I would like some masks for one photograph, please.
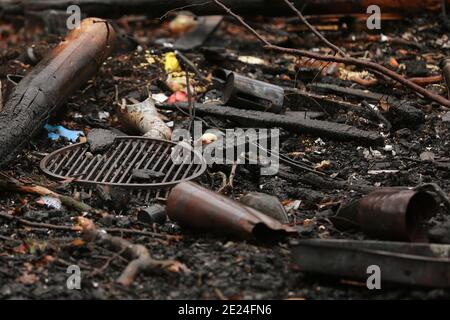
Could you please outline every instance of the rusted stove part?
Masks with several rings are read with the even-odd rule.
[[[281,87],[257,80],[246,77],[233,72],[234,73],[229,74],[224,88],[224,104],[226,105],[237,106],[241,108],[277,113],[282,113],[284,110],[283,106],[284,102],[284,91]]]
[[[450,97],[450,58],[444,58],[440,63],[440,67],[447,86],[448,94],[449,99]]]
[[[284,207],[277,197],[268,194],[257,192],[249,192],[240,198],[239,201],[245,205],[261,212],[268,216],[273,218],[278,221],[285,224],[289,223],[289,218],[286,211]]]
[[[429,192],[435,194],[439,198],[440,198],[441,203],[446,207],[447,211],[447,213],[450,213],[450,200],[447,194],[443,191],[441,187],[435,183],[425,183],[414,188],[414,190],[418,191],[422,191]]]
[[[233,71],[227,69],[221,68],[217,68],[219,69],[214,69],[212,73],[213,80],[217,81],[224,85],[226,82],[229,75],[233,73]]]
[[[428,192],[415,190],[404,188],[385,188],[375,191],[357,201],[353,201],[346,205],[340,208],[336,215],[332,220],[336,227],[342,230],[355,227],[361,228],[363,232],[370,236],[386,240],[404,241],[423,242],[427,242],[426,232],[423,228],[423,224],[426,220],[435,215],[438,209],[438,205],[434,197]]]
[[[218,81],[224,84],[223,89],[223,101],[225,105],[234,106],[245,109],[264,111],[275,113],[281,113],[285,111],[284,104],[284,98],[285,92],[282,87],[274,85],[261,81],[249,78],[232,71],[225,69],[217,69],[213,71],[213,77]]]
[[[394,283],[418,286],[446,288],[450,287],[450,245],[428,244],[417,244],[398,242],[341,240],[302,240],[296,241],[292,250],[292,259],[294,264],[299,271],[336,276],[340,278],[366,281],[368,277],[367,271],[369,266],[374,265],[379,267],[381,271],[381,287],[385,283]]]
[[[224,235],[233,235],[243,239],[266,241],[274,241],[288,235],[297,233],[294,228],[284,225],[260,212],[223,196],[208,190],[200,185],[190,182],[182,182],[172,189],[167,200],[167,213],[171,220],[178,222],[181,225],[204,231],[218,233]]]
[[[206,169],[206,163],[201,154],[190,148],[168,141],[143,137],[125,136],[117,136],[113,144],[104,152],[93,155],[89,150],[89,144],[85,143],[74,144],[55,151],[44,158],[40,164],[41,170],[47,175],[52,178],[63,180],[74,177],[74,182],[80,185],[90,187],[101,185],[129,189],[135,189],[147,191],[149,189],[162,189],[171,187],[182,181],[198,178]],[[159,173],[151,176],[147,180],[137,179],[132,175],[134,170],[147,170],[151,172]],[[174,152],[181,149],[190,154],[191,158],[184,158],[190,161],[174,161]]]
[[[384,188],[373,192],[361,199],[359,203],[357,219],[362,229],[366,234],[383,239],[395,240],[400,241],[427,242],[426,233],[422,225],[425,221],[437,213],[438,206],[434,197],[429,192],[416,191],[408,189],[390,188]]]
[[[166,210],[165,206],[158,204],[154,204],[149,207],[144,208],[140,208],[137,214],[137,218],[140,222],[151,225],[154,223],[160,224],[164,224],[166,220],[167,216],[166,215]]]

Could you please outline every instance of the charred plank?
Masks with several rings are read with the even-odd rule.
[[[22,79],[11,95],[0,115],[0,143],[2,147],[0,151],[0,166],[11,160],[42,127],[51,113],[61,106],[74,92],[85,84],[97,72],[104,60],[108,57],[114,41],[115,35],[113,28],[107,23],[96,18],[84,19],[79,28],[73,30],[62,42]]]

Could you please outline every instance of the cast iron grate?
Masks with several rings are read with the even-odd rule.
[[[178,145],[173,142],[142,137],[118,136],[112,145],[104,152],[97,154],[90,153],[88,143],[79,143],[62,148],[46,156],[41,162],[40,166],[44,173],[52,178],[63,180],[73,178],[75,183],[90,188],[99,185],[131,189],[141,197],[143,191],[148,194],[149,189],[160,191],[171,187],[182,181],[196,179],[206,171],[206,162],[200,154],[188,146]],[[183,150],[183,157],[189,156],[188,161],[181,161],[175,156]],[[136,176],[136,170],[147,173],[147,177]]]

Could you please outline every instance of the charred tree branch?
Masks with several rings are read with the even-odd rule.
[[[300,11],[295,6],[290,0],[284,0],[285,3],[289,6],[292,11],[294,11],[301,21],[326,45],[337,53],[341,54],[343,56],[347,56],[347,54],[341,49],[332,43],[328,40],[311,24],[309,22]]]
[[[171,260],[156,260],[151,257],[149,252],[145,246],[131,243],[131,242],[122,238],[109,235],[105,231],[97,229],[94,223],[88,219],[80,217],[79,220],[83,235],[83,239],[88,242],[93,242],[101,246],[105,246],[114,251],[121,252],[124,257],[131,261],[117,280],[117,282],[125,286],[131,285],[140,273],[147,272],[163,271],[175,273],[184,272],[189,272],[189,269],[183,264],[177,261]]]
[[[37,185],[31,185],[25,184],[3,173],[0,173],[0,191],[6,191],[28,193],[37,195],[42,196],[51,196],[56,198],[60,200],[62,204],[74,209],[80,212],[97,212],[92,207],[69,196],[60,194],[53,191],[45,187]]]
[[[115,36],[113,28],[107,23],[94,18],[83,20],[79,28],[75,29],[48,55],[22,79],[11,95],[0,114],[0,165],[3,165],[16,156],[35,134],[39,132],[51,113],[61,106],[74,92],[85,84],[98,70],[111,51]]]
[[[264,44],[264,48],[281,52],[300,55],[299,56],[327,62],[334,62],[357,66],[381,73],[389,78],[398,82],[411,89],[417,93],[447,108],[450,108],[450,100],[433,93],[428,90],[381,65],[373,62],[350,57],[344,57],[329,55],[323,55],[305,50],[283,47],[274,45],[268,41],[253,28],[243,20],[240,16],[236,14],[219,0],[213,0],[217,5],[223,8],[226,12],[232,16]]]

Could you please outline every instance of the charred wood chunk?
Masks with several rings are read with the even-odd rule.
[[[107,22],[94,18],[82,20],[80,27],[74,30],[32,70],[22,80],[11,95],[0,115],[0,143],[2,147],[0,151],[0,165],[4,165],[22,149],[25,145],[42,127],[51,113],[58,109],[75,91],[83,86],[98,70],[103,62],[108,56],[114,42],[115,34],[113,29]]]

